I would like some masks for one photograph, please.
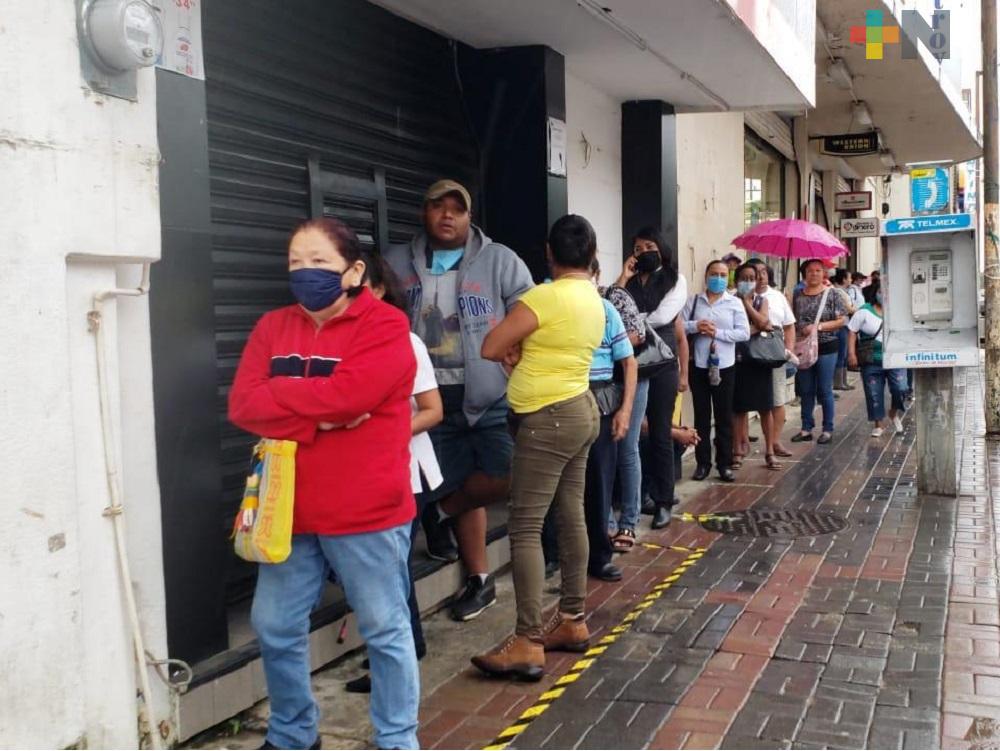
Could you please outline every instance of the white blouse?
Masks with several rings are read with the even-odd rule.
[[[426,431],[412,436],[410,445],[411,461],[411,485],[414,493],[422,492],[421,471],[426,481],[428,489],[432,490],[443,484],[443,478],[429,434]],[[419,337],[411,332],[410,336],[417,364],[417,369],[412,394],[417,395],[438,388],[433,366],[426,347]],[[415,399],[411,396],[411,412],[414,416],[419,410]]]

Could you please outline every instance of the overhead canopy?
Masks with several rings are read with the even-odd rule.
[[[818,0],[817,12],[821,27],[817,31],[816,53],[817,93],[816,108],[808,112],[808,129],[810,137],[865,130],[864,126],[851,120],[854,97],[866,104],[875,127],[881,131],[883,144],[890,151],[897,165],[938,160],[953,162],[969,160],[981,155],[981,145],[974,130],[970,116],[953,84],[942,72],[940,65],[921,44],[916,45],[921,57],[914,59],[902,59],[901,44],[884,44],[884,59],[866,59],[865,44],[851,44],[851,27],[865,24],[865,12],[875,6],[881,6],[885,25],[900,24],[889,6],[879,0]],[[891,170],[877,155],[846,158],[814,157],[813,164],[821,168],[833,169],[852,177],[885,174]],[[843,60],[853,77],[852,91],[841,87],[826,74],[832,58]],[[952,40],[952,50],[957,49],[956,40]]]
[[[545,44],[565,56],[568,69],[620,100],[661,99],[681,109],[714,111],[729,109],[801,110],[813,104],[815,85],[814,53],[814,0],[801,0],[795,3],[735,0],[601,0],[372,0],[392,12],[477,48]]]

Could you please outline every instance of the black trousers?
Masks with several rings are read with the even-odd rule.
[[[707,368],[699,368],[692,366],[689,371],[689,377],[695,416],[695,427],[701,439],[696,448],[696,457],[698,466],[706,467],[711,465],[711,445],[709,441],[714,417],[716,460],[716,466],[720,469],[729,468],[732,460],[732,437],[733,397],[735,381],[735,367],[720,369],[721,383],[715,387],[709,384]]]
[[[612,437],[612,416],[602,416],[598,438],[591,447],[587,463],[584,507],[589,546],[588,570],[595,572],[611,561],[613,554],[613,549],[608,532],[608,524],[614,488],[618,453],[617,446]]]
[[[649,426],[649,458],[648,467],[644,458],[643,471],[648,477],[648,492],[655,505],[669,508],[673,505],[675,480],[672,432],[672,421],[676,398],[678,392],[679,370],[675,362],[650,379],[648,402],[646,414]]]

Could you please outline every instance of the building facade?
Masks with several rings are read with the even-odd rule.
[[[440,176],[460,179],[473,191],[474,221],[522,255],[538,281],[545,277],[544,240],[552,220],[567,212],[581,213],[596,226],[604,281],[616,277],[632,233],[644,224],[661,225],[677,248],[681,270],[698,289],[706,262],[730,251],[729,241],[753,223],[779,217],[806,217],[836,227],[833,193],[876,175],[871,164],[825,160],[811,139],[842,121],[845,102],[826,77],[831,30],[841,33],[851,19],[840,2],[695,0],[665,8],[659,0],[620,1],[612,14],[590,0],[550,2],[467,0],[302,0],[291,9],[263,0],[160,5],[168,33],[162,66],[138,71],[134,101],[98,93],[83,80],[74,8],[53,0],[20,5],[5,17],[0,81],[15,105],[0,113],[0,179],[8,208],[0,222],[6,336],[18,355],[2,362],[4,445],[0,466],[18,499],[0,507],[0,520],[9,532],[0,543],[0,649],[4,674],[20,676],[1,685],[0,744],[30,747],[126,747],[190,737],[265,696],[259,653],[247,620],[255,570],[234,557],[227,537],[252,439],[226,422],[225,401],[244,341],[261,312],[289,302],[285,256],[288,231],[302,219],[326,214],[346,219],[371,249],[404,240],[419,226],[422,190]],[[332,586],[314,617],[313,664],[318,667],[358,644],[343,600]],[[185,694],[170,690],[151,665],[134,666],[129,589],[150,660],[181,659],[193,667]],[[419,581],[421,604],[432,607],[453,590],[458,568],[427,564]],[[130,581],[124,584],[109,508],[117,481],[122,491]],[[893,70],[894,77],[926,83],[939,118],[949,100],[923,60],[924,68]],[[503,512],[491,512],[490,557],[498,567],[507,560]],[[937,158],[970,159],[975,143],[953,127]],[[89,326],[103,290],[144,293],[110,298],[100,313],[105,350]],[[919,151],[900,130],[890,143],[900,162]],[[149,703],[135,701],[144,672],[151,682]],[[886,109],[883,131],[893,133],[894,111]],[[148,296],[141,280],[152,263]]]

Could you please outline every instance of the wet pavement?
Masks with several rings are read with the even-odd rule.
[[[586,655],[548,654],[546,677],[539,683],[513,683],[485,678],[468,664],[468,656],[507,635],[514,619],[509,577],[500,580],[500,603],[471,624],[451,624],[442,613],[427,620],[430,655],[422,664],[421,744],[433,748],[1000,748],[1000,613],[997,588],[998,513],[987,490],[1000,487],[1000,445],[983,439],[981,371],[956,371],[961,494],[958,499],[916,495],[915,429],[908,415],[903,434],[870,438],[860,389],[841,395],[832,445],[797,444],[783,472],[767,471],[759,454],[743,467],[735,484],[684,482],[682,513],[667,530],[651,533],[645,516],[639,546],[616,560],[626,575],[619,583],[590,582],[587,607],[593,650]],[[354,674],[358,657],[316,675],[314,682],[323,706],[324,747],[361,747],[367,738],[361,699],[344,693],[340,681]],[[192,746],[249,747],[261,737],[253,731]],[[554,603],[554,582],[547,596]]]

